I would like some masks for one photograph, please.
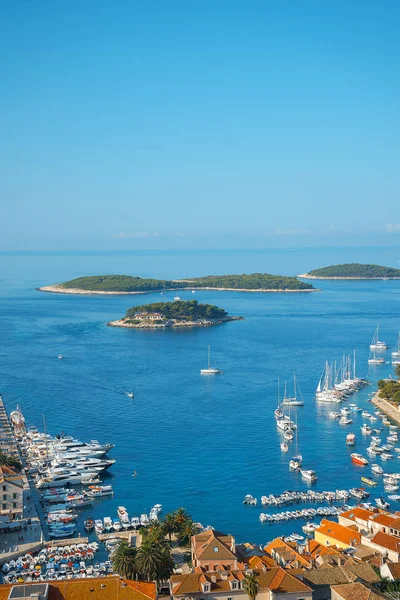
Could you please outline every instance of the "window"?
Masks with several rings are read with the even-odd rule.
[[[17,493],[13,493],[13,499],[16,499],[17,497]]]
[[[7,495],[5,494],[3,494],[3,501],[7,500]]]
[[[218,552],[218,547],[216,546],[213,547],[213,552],[216,552],[214,553]]]
[[[1,509],[6,510],[7,508],[7,504],[3,504],[2,506],[3,508]]]
[[[232,581],[231,583],[231,587],[233,590],[238,589],[238,582],[236,581]]]
[[[2,487],[3,491],[6,491],[7,488],[6,485],[3,485]]]
[[[13,508],[17,508],[17,503],[15,502],[13,502]]]
[[[232,597],[228,597],[227,600],[233,600],[233,598]]]

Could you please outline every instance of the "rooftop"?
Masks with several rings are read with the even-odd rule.
[[[336,585],[332,587],[332,591],[336,592],[343,600],[382,600],[383,596],[376,593],[362,583],[353,583],[345,585]]]
[[[320,526],[316,531],[316,533],[320,533],[327,536],[332,538],[340,542],[349,546],[361,543],[361,534],[357,531],[351,527],[347,527],[331,521],[323,519]]]

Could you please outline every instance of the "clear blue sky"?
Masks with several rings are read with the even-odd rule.
[[[15,0],[3,3],[0,24],[0,192],[2,200],[0,248],[104,248],[261,245],[286,245],[348,242],[400,244],[400,127],[399,39],[400,5],[399,0],[250,0],[113,0],[73,0],[67,1]]]

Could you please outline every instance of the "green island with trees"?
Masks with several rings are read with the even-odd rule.
[[[332,265],[327,267],[316,269],[299,276],[303,278],[322,279],[400,279],[400,269],[399,269],[371,264],[347,263],[348,264]]]
[[[196,278],[173,280],[166,280],[123,275],[104,275],[80,277],[60,284],[45,286],[37,288],[41,291],[60,293],[105,294],[118,294],[141,293],[183,289],[208,289],[242,291],[280,291],[285,292],[316,291],[311,284],[301,281],[295,277],[280,276],[263,273],[254,273],[251,274],[211,276]]]
[[[229,316],[227,312],[223,309],[209,304],[201,304],[196,300],[186,301],[180,300],[176,300],[172,302],[159,302],[135,306],[128,309],[125,315],[122,319],[108,323],[109,326],[120,327],[147,328],[173,327],[192,326],[208,326],[234,320],[241,320],[241,317]]]

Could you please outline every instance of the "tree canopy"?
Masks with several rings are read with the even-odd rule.
[[[370,278],[400,277],[400,269],[399,269],[371,264],[349,263],[345,264],[333,265],[313,270],[307,274],[316,277],[351,277],[372,279]]]
[[[165,319],[188,320],[213,319],[220,319],[227,316],[227,312],[223,309],[210,304],[200,304],[195,300],[189,301],[159,302],[135,306],[128,309],[125,318],[135,320],[137,313],[159,314]]]
[[[379,380],[378,385],[379,393],[380,397],[396,405],[400,405],[400,382],[395,380],[389,379],[384,380]]]
[[[12,468],[17,471],[20,472],[22,468],[22,464],[20,460],[12,456],[10,456],[1,451],[0,452],[0,466],[6,466]]]
[[[69,289],[76,289],[96,292],[147,292],[191,288],[217,288],[255,290],[299,290],[314,289],[312,285],[301,281],[296,278],[262,273],[255,273],[251,274],[209,276],[179,280],[165,280],[122,275],[104,275],[80,277],[63,283],[59,286]]]

